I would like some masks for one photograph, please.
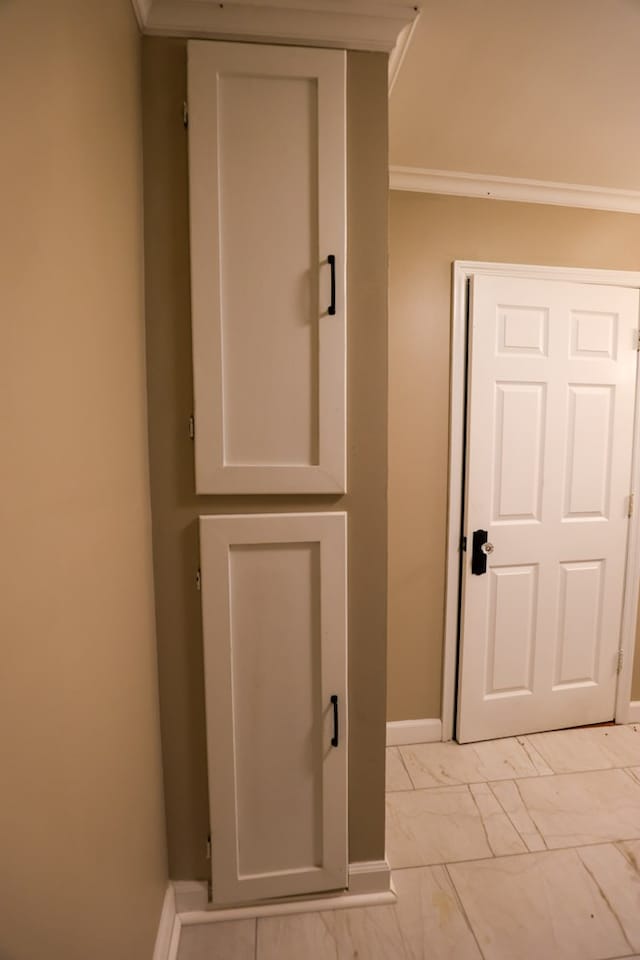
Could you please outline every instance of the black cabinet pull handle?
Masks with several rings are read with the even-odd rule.
[[[473,575],[482,575],[486,573],[487,569],[487,554],[484,548],[488,540],[488,531],[480,529],[473,532],[471,571]]]
[[[328,314],[332,316],[336,314],[336,277],[335,273],[336,267],[336,260],[335,255],[328,255],[327,261],[331,269],[331,292],[330,290],[331,301],[328,310]]]
[[[332,695],[330,699],[333,706],[333,717],[334,733],[330,743],[334,747],[338,747],[339,739],[339,731],[338,708],[338,695]]]

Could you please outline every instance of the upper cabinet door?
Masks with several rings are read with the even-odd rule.
[[[198,493],[338,493],[346,491],[346,197],[345,52],[201,41],[188,43],[189,135],[192,313],[194,373],[196,486]]]

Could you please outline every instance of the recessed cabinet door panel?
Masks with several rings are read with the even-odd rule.
[[[196,483],[198,493],[342,492],[346,489],[345,466],[345,305],[345,52],[197,41],[188,44],[189,98],[189,150],[193,350],[194,362]]]
[[[212,846],[213,903],[224,904],[343,888],[347,883],[346,704],[346,520],[344,514],[317,514],[200,517],[205,676]]]

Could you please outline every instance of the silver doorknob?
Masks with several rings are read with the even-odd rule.
[[[488,542],[481,546],[481,549],[484,554],[491,554],[494,550],[494,546],[492,543]]]

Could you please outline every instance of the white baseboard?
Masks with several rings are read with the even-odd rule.
[[[402,745],[431,742],[438,742],[442,740],[442,723],[439,719],[430,719],[399,721],[393,721],[387,722],[386,729],[387,729],[386,742],[387,746]]]
[[[348,896],[369,894],[386,893],[391,889],[391,873],[389,865],[386,860],[378,861],[355,862],[349,865],[349,885]]]
[[[359,907],[368,907],[393,904],[398,900],[391,886],[387,892],[354,895],[348,892],[341,895],[324,897],[313,900],[305,899],[294,901],[224,909],[214,909],[180,914],[179,919],[181,926],[204,924],[212,924],[225,921],[310,913]]]
[[[180,921],[176,911],[176,902],[173,884],[169,883],[164,897],[153,954],[153,960],[177,960],[180,929]]]
[[[207,909],[208,903],[208,884],[203,881],[174,881],[173,884],[175,895],[176,913],[180,914]]]
[[[636,701],[631,701],[629,707],[627,718],[627,723],[640,723],[640,700]]]
[[[198,881],[176,881],[170,884],[164,901],[152,960],[177,960],[182,926],[207,925],[224,921],[283,915],[289,915],[332,910],[394,904],[397,899],[392,883],[391,873],[387,860],[379,861],[356,862],[349,865],[349,889],[339,894],[330,894],[312,899],[299,898],[289,902],[282,901],[251,906],[222,909],[207,908],[207,883]]]
[[[369,861],[349,864],[349,889],[338,893],[317,896],[313,899],[299,897],[290,901],[280,901],[239,907],[213,908],[207,904],[207,883],[195,881],[177,881],[173,884],[178,921],[181,925],[206,924],[232,920],[332,910],[395,903],[396,897],[391,885],[391,873],[387,861]],[[154,957],[154,960],[164,960],[164,957]]]

